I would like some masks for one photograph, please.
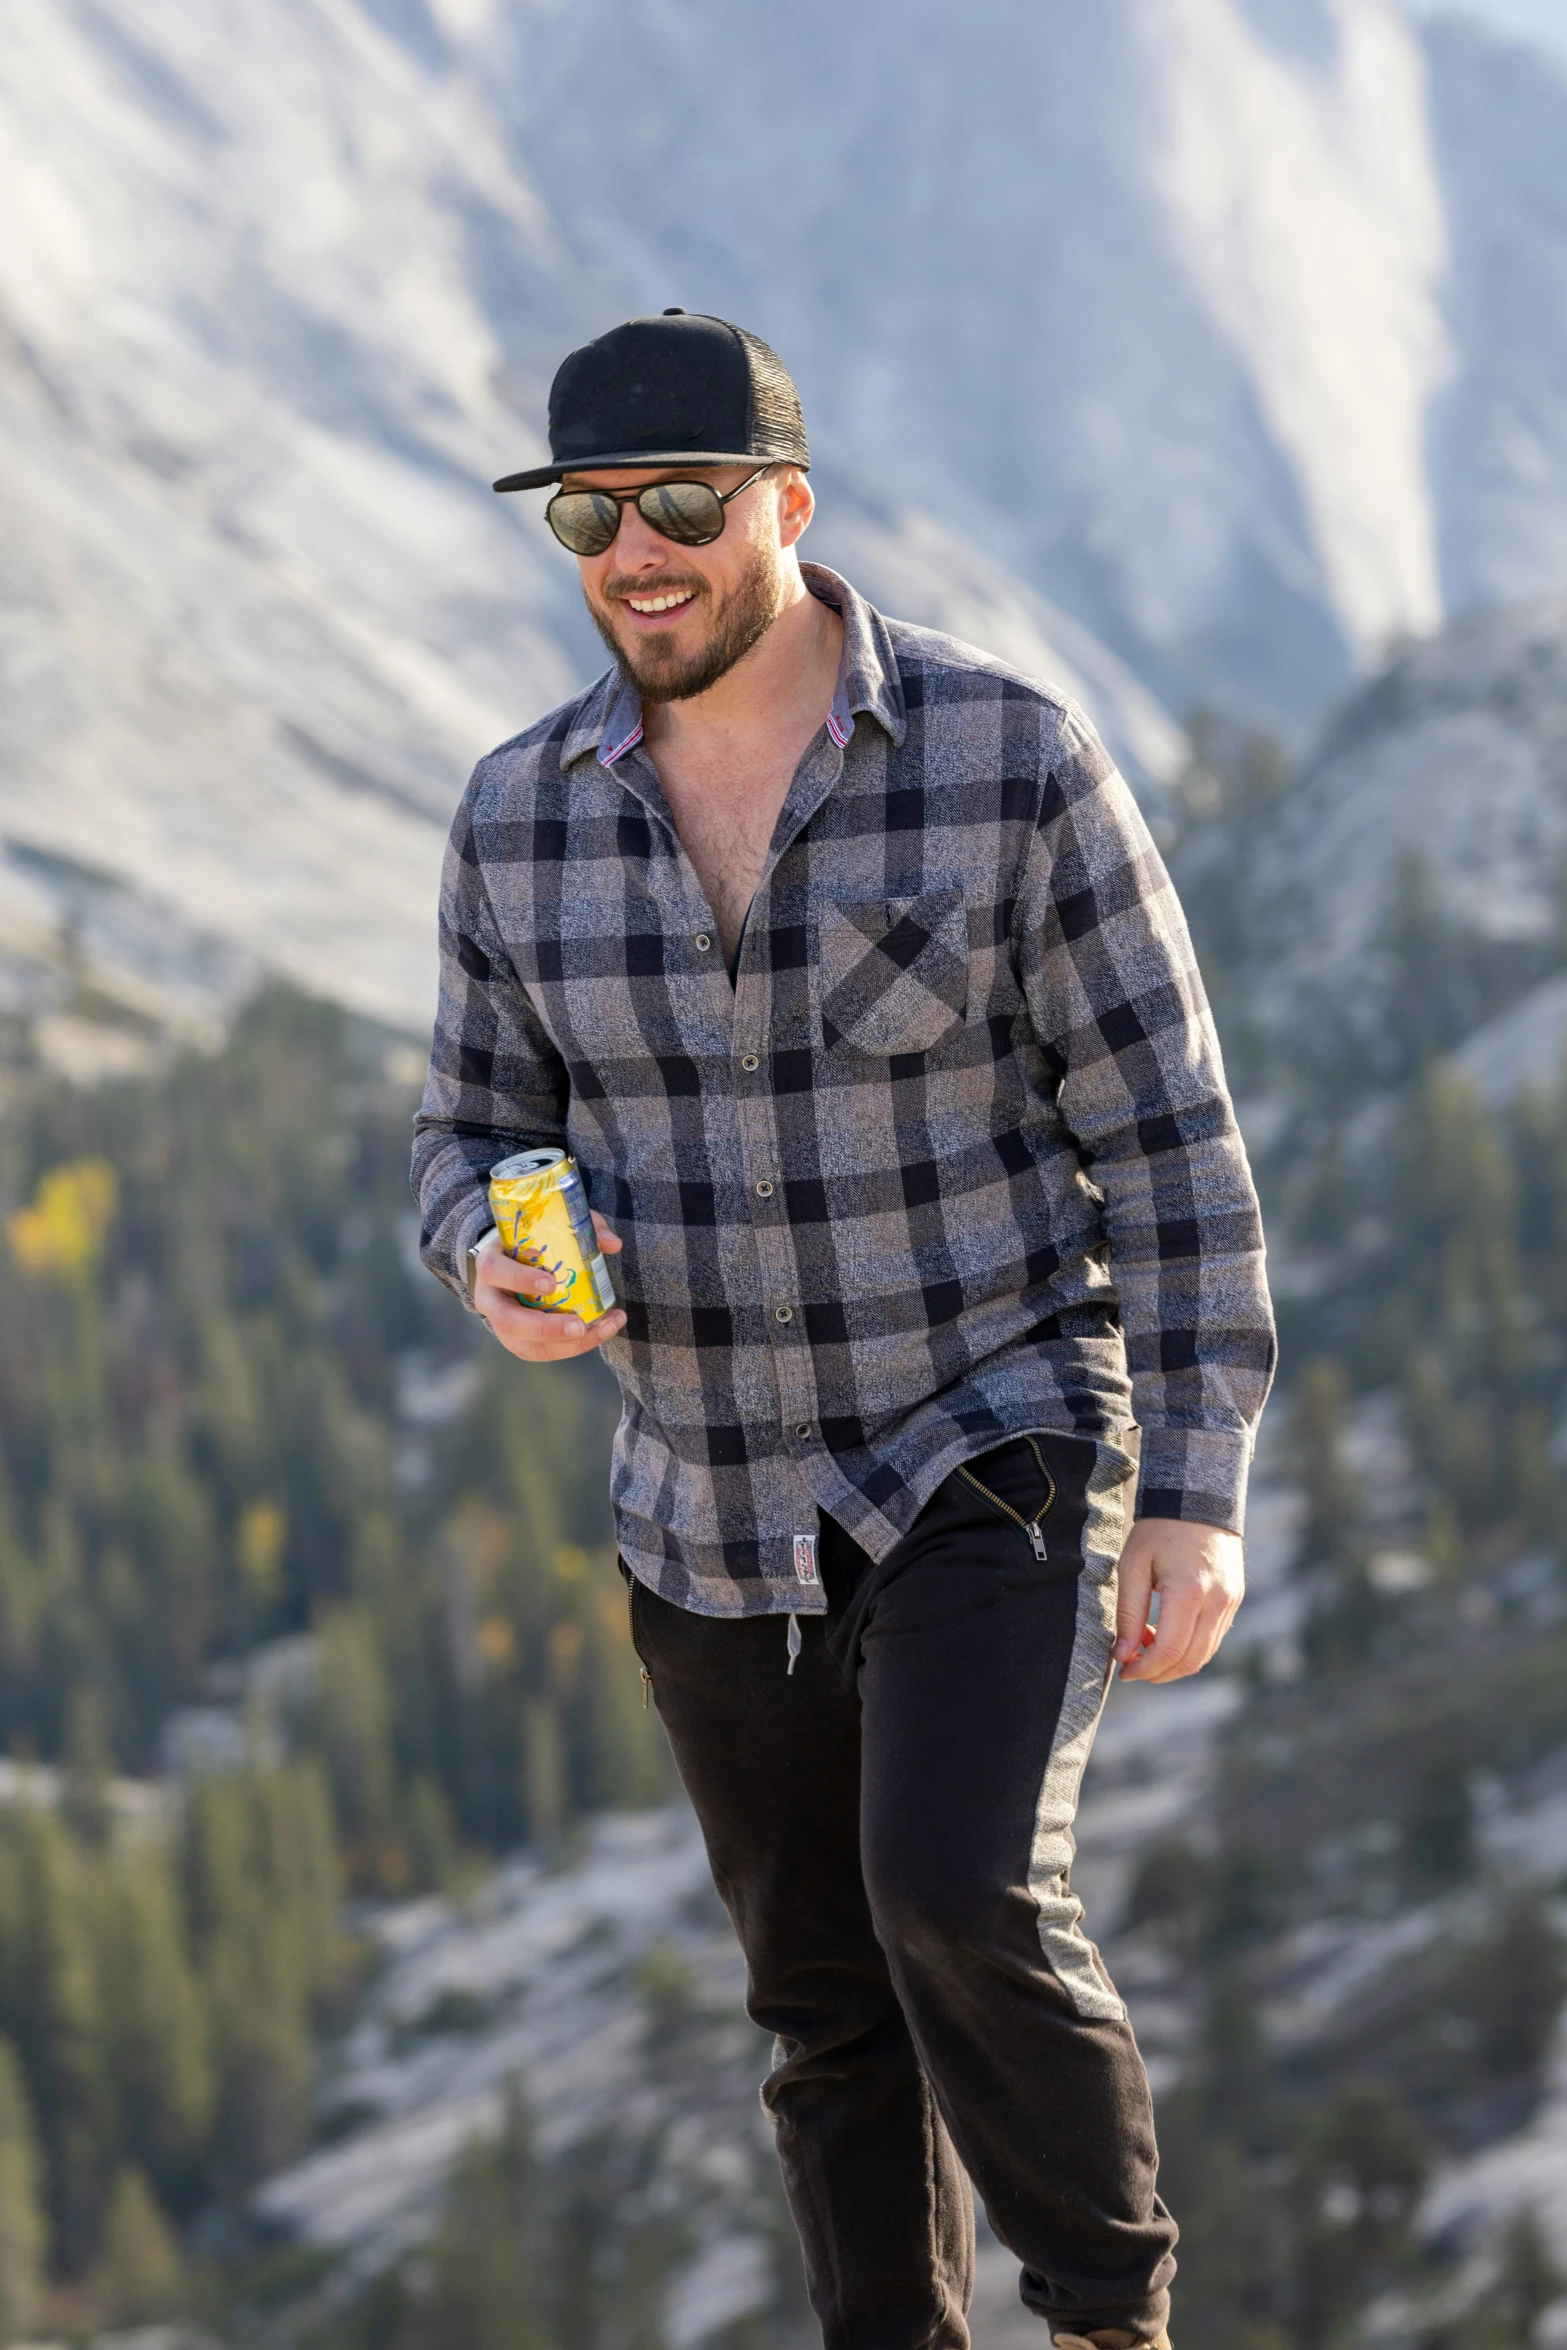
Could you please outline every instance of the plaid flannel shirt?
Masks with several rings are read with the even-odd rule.
[[[625,1245],[612,1270],[628,1323],[602,1350],[624,1394],[611,1480],[620,1547],[632,1571],[666,1598],[702,1613],[822,1612],[815,1541],[821,1509],[882,1558],[956,1465],[1027,1430],[1085,1434],[1140,1456],[1140,1512],[1240,1528],[1250,1451],[1275,1359],[1257,1205],[1182,912],[1131,795],[1084,717],[1058,694],[951,638],[885,619],[832,573],[810,565],[806,580],[844,619],[844,657],[832,709],[792,780],[730,978],[711,911],[641,742],[639,701],[611,674],[480,762],[456,817],[443,881],[440,1006],[414,1157],[425,1263],[462,1295],[467,1247],[488,1227],[487,1170],[519,1146],[564,1145]]]

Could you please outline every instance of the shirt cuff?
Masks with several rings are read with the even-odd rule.
[[[494,1217],[490,1209],[487,1194],[481,1192],[458,1224],[454,1244],[454,1265],[447,1285],[455,1290],[467,1311],[477,1312],[470,1294],[468,1252],[494,1224]]]
[[[1142,1430],[1137,1517],[1167,1518],[1212,1525],[1242,1535],[1253,1443],[1250,1431],[1146,1427]]]

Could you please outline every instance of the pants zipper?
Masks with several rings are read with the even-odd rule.
[[[636,1617],[636,1605],[640,1584],[634,1577],[628,1582],[628,1628],[633,1649],[638,1661],[642,1693],[642,1710],[648,1711],[652,1685],[650,1670],[642,1654],[637,1634]]]
[[[1032,1450],[1046,1488],[1045,1500],[1032,1519],[1026,1519],[972,1473],[968,1466],[960,1466],[957,1473],[976,1491],[1026,1535],[1037,1561],[1045,1562],[1047,1553],[1041,1521],[1049,1513],[1056,1497],[1055,1483],[1032,1436],[1026,1434],[1022,1439]]]

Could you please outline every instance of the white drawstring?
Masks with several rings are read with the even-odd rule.
[[[802,1650],[802,1634],[797,1616],[791,1612],[788,1619],[787,1647],[789,1660],[786,1672],[791,1676]]]

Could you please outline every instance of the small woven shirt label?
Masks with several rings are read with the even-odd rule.
[[[819,1581],[817,1565],[817,1536],[796,1535],[793,1539],[794,1568],[797,1579],[801,1584],[815,1586]]]

